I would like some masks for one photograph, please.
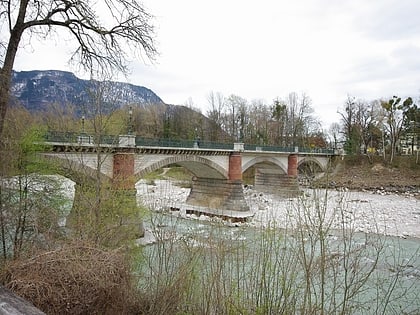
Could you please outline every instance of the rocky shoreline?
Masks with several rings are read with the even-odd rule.
[[[418,190],[413,192],[408,191],[404,192],[387,191],[381,187],[375,190],[354,191],[345,187],[337,187],[333,189],[304,189],[304,196],[308,206],[321,203],[326,205],[325,215],[333,220],[332,228],[341,229],[345,217],[345,224],[357,232],[376,233],[401,237],[405,238],[410,237],[420,238],[420,202]],[[278,196],[254,190],[251,185],[244,189],[245,198],[252,211],[253,215],[246,224],[256,227],[263,227],[276,226],[280,228],[292,228],[297,224],[297,220],[300,214],[298,198],[282,198]],[[185,201],[189,193],[189,189],[180,187],[168,180],[156,180],[154,185],[148,185],[144,181],[137,184],[138,198],[150,209],[161,211],[173,206],[177,207]],[[316,217],[317,208],[310,209]],[[189,215],[181,213],[179,215],[188,217]],[[205,219],[200,216],[200,220]]]
[[[356,191],[369,192],[381,195],[391,195],[389,194],[403,195],[415,197],[420,200],[420,186],[413,185],[409,185],[405,186],[391,184],[385,185],[371,186],[367,187],[366,185],[347,185],[339,184],[333,181],[332,181],[327,185],[322,185],[317,187],[315,186],[310,186],[310,188],[318,188],[320,187],[324,189],[331,189],[349,191]]]
[[[333,170],[313,182],[312,188],[319,187],[333,189],[355,191],[366,191],[382,195],[392,194],[413,196],[420,199],[420,165],[409,164],[408,161],[402,160],[400,167],[387,166],[381,163],[371,163],[359,157],[359,160],[355,160],[350,163],[349,161],[343,161],[335,166]]]
[[[343,188],[333,189],[309,189],[304,189],[304,198],[299,202],[295,199],[286,200],[270,194],[250,192],[252,196],[246,196],[247,201],[255,210],[255,214],[250,224],[257,226],[269,226],[273,224],[282,228],[293,228],[299,224],[302,208],[302,202],[305,204],[304,209],[309,216],[314,218],[318,217],[319,212],[332,222],[331,228],[335,229],[348,228],[358,232],[388,235],[405,238],[410,237],[420,238],[420,200],[410,193],[405,194],[389,192],[383,190],[369,191],[355,191]]]

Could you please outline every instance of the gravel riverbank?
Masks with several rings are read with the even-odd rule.
[[[382,190],[360,191],[348,191],[344,189],[332,190],[316,190],[306,189],[302,198],[285,199],[274,195],[256,191],[248,186],[244,191],[245,197],[250,208],[254,215],[246,224],[257,227],[274,226],[281,228],[292,228],[299,224],[305,224],[302,212],[306,211],[315,224],[318,216],[317,212],[325,213],[325,218],[332,220],[332,228],[350,227],[357,231],[372,233],[378,233],[402,237],[413,237],[420,238],[420,202],[418,195],[419,191],[400,194],[388,192]],[[172,207],[176,207],[185,202],[190,189],[177,186],[172,182],[167,180],[156,180],[154,185],[149,185],[144,181],[138,182],[137,187],[139,200],[151,209],[162,210]]]

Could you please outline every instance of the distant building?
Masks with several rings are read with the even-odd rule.
[[[400,139],[398,149],[399,152],[404,155],[410,155],[414,154],[418,151],[420,151],[420,141],[418,133],[412,132],[406,132]]]

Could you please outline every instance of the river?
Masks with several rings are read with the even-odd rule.
[[[165,264],[179,267],[180,261],[191,262],[191,253],[200,252],[202,270],[199,277],[205,282],[214,282],[211,270],[222,265],[221,274],[241,292],[242,304],[252,300],[249,310],[263,294],[270,302],[269,296],[276,296],[286,304],[291,303],[284,295],[286,288],[278,284],[285,280],[290,281],[294,302],[300,310],[308,308],[306,299],[302,300],[301,296],[310,296],[312,304],[321,303],[329,313],[335,313],[347,302],[352,314],[420,314],[420,241],[419,237],[420,217],[419,201],[412,195],[389,195],[384,193],[313,190],[305,190],[302,198],[280,199],[272,195],[254,191],[249,187],[245,189],[245,197],[255,215],[246,224],[231,223],[204,216],[197,217],[178,211],[170,211],[169,208],[179,208],[188,195],[190,189],[180,187],[167,180],[157,180],[151,185],[141,180],[137,185],[139,202],[153,210],[144,218],[147,231],[146,243],[156,241],[155,245],[146,247],[144,259],[150,262],[146,266]],[[145,279],[152,283],[151,269],[141,268]],[[267,290],[260,287],[266,280],[272,284],[266,284]],[[168,248],[174,253],[172,259],[168,258]],[[162,257],[167,257],[163,264]]]

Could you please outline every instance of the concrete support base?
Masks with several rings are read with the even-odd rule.
[[[249,212],[249,207],[245,200],[243,192],[242,181],[238,180],[217,179],[201,178],[194,178],[192,184],[192,188],[186,202],[187,205],[196,206],[201,208],[218,209],[220,213],[227,213],[232,210],[236,213],[244,212]]]
[[[283,172],[275,169],[259,168],[255,170],[254,185],[255,189],[259,191],[266,192],[274,194],[279,195],[286,198],[295,197],[301,194],[298,181],[297,176],[288,175],[283,173]]]

